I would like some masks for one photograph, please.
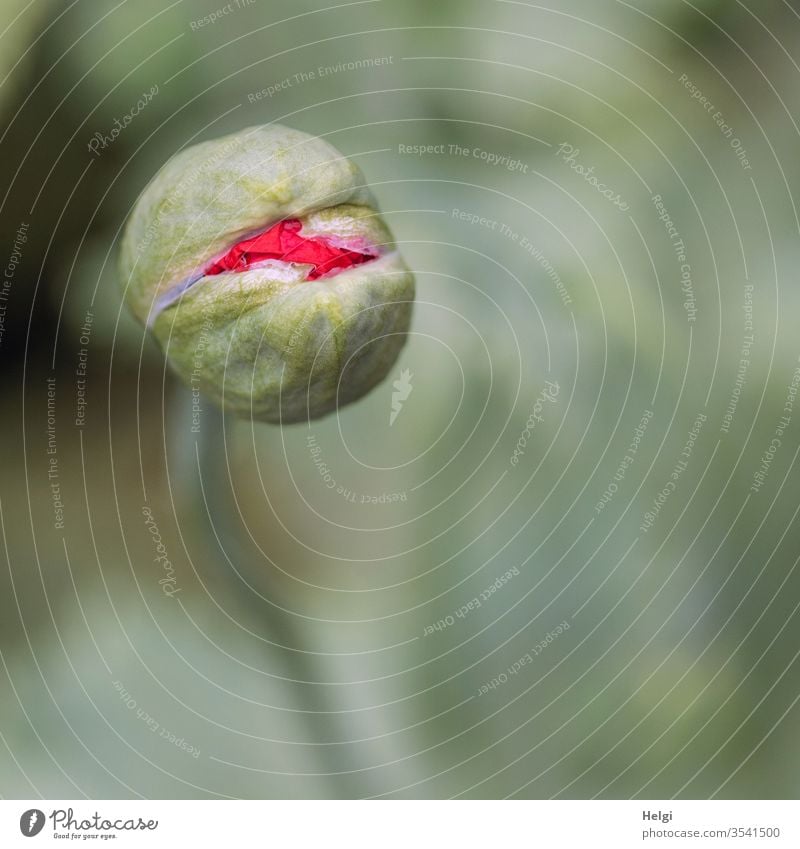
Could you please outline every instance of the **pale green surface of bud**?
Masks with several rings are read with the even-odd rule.
[[[139,197],[128,222],[121,242],[120,269],[126,303],[137,318],[154,332],[170,363],[184,381],[233,413],[263,421],[288,423],[319,417],[363,396],[387,375],[406,340],[414,294],[414,278],[398,253],[357,168],[326,141],[286,127],[271,125],[252,128],[183,150],[166,163]],[[222,270],[209,270],[237,244],[286,221],[300,221],[302,240],[320,240],[338,250],[357,253],[361,263],[317,274],[314,264],[270,258]]]

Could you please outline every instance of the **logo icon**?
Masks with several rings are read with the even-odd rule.
[[[401,371],[399,379],[393,382],[393,386],[395,390],[392,394],[392,408],[389,420],[389,426],[393,425],[402,408],[403,403],[407,400],[410,395],[413,388],[411,381],[413,375],[407,368]]]
[[[36,808],[25,811],[20,818],[20,828],[21,832],[24,836],[31,837],[38,835],[44,826],[45,822],[45,817],[44,812]]]

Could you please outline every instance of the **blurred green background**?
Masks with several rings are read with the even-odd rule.
[[[330,6],[300,1],[2,1],[2,291],[0,477],[0,793],[5,797],[725,797],[796,797],[800,791],[798,449],[798,177],[800,18],[796,1],[553,0],[549,3],[367,0]],[[285,429],[229,419],[204,403],[199,431],[193,431],[191,394],[172,377],[158,348],[122,308],[114,264],[120,229],[139,193],[168,156],[194,142],[270,121],[322,135],[361,166],[416,277],[418,297],[411,335],[392,378],[337,416]],[[392,380],[411,370],[413,391],[390,427]],[[548,380],[560,387],[531,430],[525,426]],[[171,568],[161,562],[142,508],[150,509]],[[313,457],[322,457],[338,487],[330,490]],[[134,115],[137,101],[156,85],[158,94]]]

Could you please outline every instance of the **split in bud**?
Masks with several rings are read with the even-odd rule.
[[[333,245],[328,238],[320,237],[305,238],[301,235],[302,223],[296,219],[279,222],[258,235],[238,242],[223,256],[209,265],[203,275],[214,275],[226,271],[243,271],[257,266],[267,260],[275,260],[289,263],[308,264],[312,266],[306,279],[313,280],[377,258],[377,248],[367,253]]]

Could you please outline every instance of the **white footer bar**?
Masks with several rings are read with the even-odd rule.
[[[580,847],[685,846],[800,847],[800,804],[794,801],[429,801],[52,801],[30,800],[26,801],[0,801],[0,843],[1,847],[79,844],[152,847],[219,846],[229,849],[237,847],[319,847],[326,849],[419,849],[453,847],[457,849],[514,849],[518,847]]]

